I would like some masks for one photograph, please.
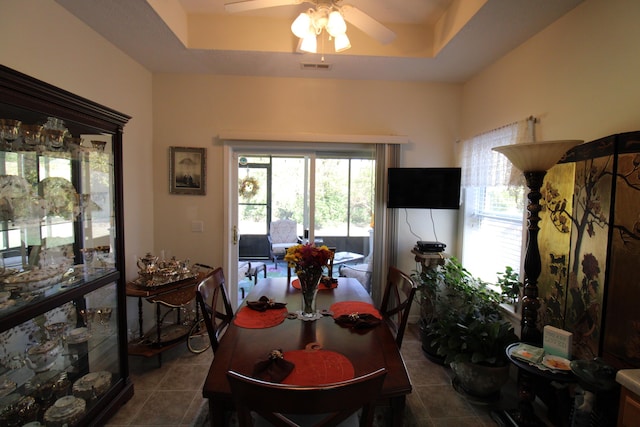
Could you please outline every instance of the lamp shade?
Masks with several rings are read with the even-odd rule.
[[[337,52],[341,52],[350,48],[351,47],[349,38],[347,37],[346,32],[345,34],[341,34],[334,37],[334,41],[335,51]]]
[[[302,39],[306,37],[310,31],[311,21],[311,16],[307,13],[300,13],[298,17],[294,21],[291,26],[291,31],[292,29],[293,34]]]
[[[304,52],[312,53],[316,53],[317,51],[317,38],[315,34],[316,33],[308,33],[302,40],[301,44],[300,45],[300,50]]]
[[[494,147],[493,150],[506,156],[513,165],[522,172],[527,172],[546,171],[556,164],[568,150],[584,141],[578,140],[557,140],[555,141],[545,141],[529,143],[516,144]]]
[[[334,38],[339,36],[345,34],[347,29],[346,24],[340,12],[333,10],[329,15],[328,21],[326,27],[327,32]]]

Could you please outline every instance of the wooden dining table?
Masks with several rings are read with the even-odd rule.
[[[353,364],[354,378],[384,367],[387,372],[379,400],[389,402],[394,426],[402,426],[406,396],[412,392],[412,386],[402,356],[388,327],[384,322],[364,330],[357,330],[337,324],[328,312],[324,317],[314,321],[305,321],[287,317],[277,325],[265,328],[251,328],[241,327],[232,322],[223,336],[203,386],[203,398],[208,398],[211,426],[225,426],[233,407],[233,401],[226,375],[230,369],[251,376],[257,361],[266,360],[272,350],[279,349],[285,352],[305,349],[309,343],[316,343],[323,349],[343,355]],[[261,279],[247,296],[246,301],[256,301],[262,296],[287,304],[287,312],[294,312],[300,309],[302,302],[301,292],[284,277]],[[337,286],[332,289],[319,289],[317,296],[317,310],[328,310],[333,303],[347,301],[372,303],[371,297],[359,282],[352,278],[339,278]]]

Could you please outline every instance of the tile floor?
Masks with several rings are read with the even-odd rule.
[[[158,368],[158,359],[130,358],[131,377],[134,384],[134,396],[109,421],[108,426],[206,426],[206,402],[201,395],[201,387],[213,357],[211,350],[199,355],[192,355],[185,347],[181,345],[164,353],[162,367]],[[456,392],[451,385],[449,369],[429,361],[423,354],[415,325],[409,325],[410,332],[406,334],[402,351],[414,388],[412,394],[408,396],[404,426],[435,427],[454,426],[458,427],[471,426],[493,426],[498,425],[489,417],[492,406],[471,404]],[[515,384],[511,381],[505,387],[498,407],[516,407]],[[380,426],[385,424],[382,418],[376,424]]]
[[[195,355],[189,352],[185,343],[163,353],[161,368],[156,358],[129,357],[130,376],[134,386],[134,396],[108,421],[107,426],[189,426],[204,425],[204,420],[199,420],[198,416],[206,406],[206,400],[202,398],[202,386],[210,365],[213,359],[213,352],[209,350],[199,355]]]

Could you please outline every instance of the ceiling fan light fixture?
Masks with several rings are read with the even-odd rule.
[[[349,39],[345,33],[338,35],[334,37],[334,41],[335,51],[337,52],[341,52],[351,48],[350,40]]]
[[[315,34],[316,33],[308,32],[306,36],[302,38],[302,41],[300,45],[300,50],[304,52],[312,53],[316,53],[317,51],[317,38]]]
[[[337,37],[346,33],[347,28],[346,23],[340,12],[334,9],[329,15],[326,27],[327,32],[333,37]]]
[[[299,38],[303,39],[309,35],[311,26],[312,26],[311,17],[309,13],[305,12],[299,14],[299,15],[294,21],[291,26],[291,29],[294,35],[295,35]]]

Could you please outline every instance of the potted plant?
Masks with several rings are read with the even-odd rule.
[[[461,286],[468,286],[474,279],[455,257],[446,259],[442,264],[435,265],[414,274],[414,278],[418,284],[418,301],[421,307],[420,316],[420,326],[423,350],[428,358],[436,363],[445,364],[445,357],[437,351],[438,343],[433,341],[437,335],[435,331],[440,319],[444,319],[453,307],[457,307],[463,305],[458,292],[451,292]]]
[[[415,271],[412,277],[418,285],[418,289],[416,295],[416,300],[420,307],[420,314],[419,325],[423,351],[428,359],[439,364],[444,364],[444,357],[437,354],[437,348],[432,345],[432,336],[429,332],[430,325],[435,322],[438,317],[438,300],[440,296],[440,291],[444,278],[444,272],[440,265],[436,265],[428,268],[423,268],[421,272]]]
[[[523,285],[519,279],[519,275],[511,266],[506,266],[504,272],[499,272],[496,284],[501,288],[502,302],[512,304],[517,312],[517,301],[520,294],[520,291]]]
[[[437,300],[437,318],[427,326],[427,332],[438,355],[444,357],[444,363],[450,365],[454,373],[453,384],[468,395],[483,399],[495,396],[508,379],[509,365],[505,352],[506,346],[518,340],[512,325],[503,318],[499,307],[501,295],[489,289],[486,283],[474,277],[454,258],[449,258],[442,268],[442,281]]]

